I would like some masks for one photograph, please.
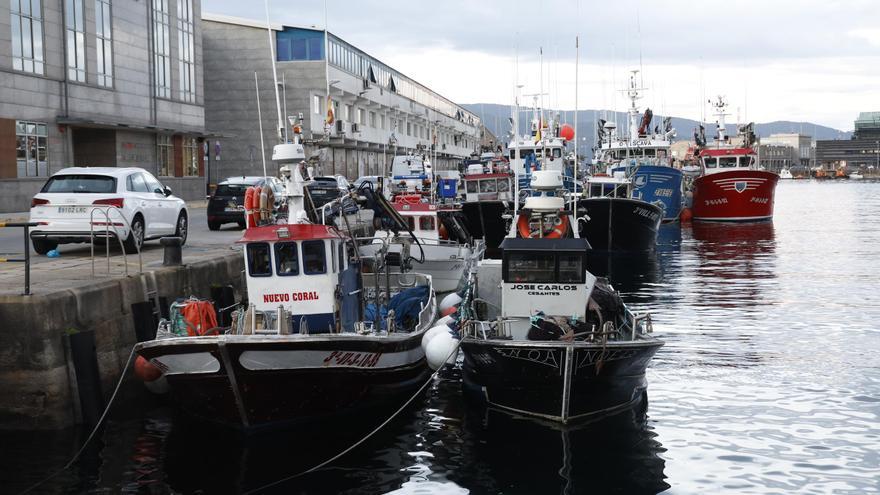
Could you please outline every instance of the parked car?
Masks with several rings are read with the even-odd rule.
[[[151,173],[139,168],[91,167],[73,167],[60,170],[50,178],[32,200],[29,221],[41,224],[31,228],[30,236],[35,251],[42,255],[64,243],[90,242],[92,230],[97,238],[121,238],[126,252],[136,252],[145,240],[177,235],[186,241],[188,230],[188,212],[184,201],[172,195],[171,188],[162,185]]]
[[[312,181],[306,186],[315,208],[320,213],[323,206],[332,201],[349,192],[349,182],[342,176],[323,176],[312,178]],[[358,209],[357,205],[352,201],[344,202],[344,207],[343,211],[347,214],[355,213]],[[325,212],[326,215],[334,215],[338,212],[338,208],[334,207]]]
[[[282,199],[283,185],[279,179],[272,177],[252,176],[229,177],[219,183],[213,194],[208,197],[207,214],[207,222],[210,230],[217,230],[225,223],[236,223],[241,227],[245,227],[244,206],[244,199],[247,188],[254,186],[262,186],[269,184],[273,189],[275,196],[275,209],[279,206]]]
[[[372,184],[373,190],[377,190],[378,188],[379,180],[382,176],[371,175],[367,176],[362,176],[354,181],[353,186],[356,189],[360,188],[364,182],[368,182]],[[383,178],[384,195],[390,199],[395,188],[394,184],[390,177]]]

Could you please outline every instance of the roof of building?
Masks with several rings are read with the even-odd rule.
[[[876,111],[874,112],[861,112],[858,118],[855,122],[855,126],[857,129],[861,127],[880,128],[880,111]]]

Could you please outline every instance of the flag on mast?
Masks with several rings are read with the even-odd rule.
[[[335,117],[333,107],[333,103],[332,99],[328,94],[327,100],[327,104],[326,125],[332,125],[335,121]]]
[[[536,144],[540,142],[542,138],[542,133],[543,121],[541,120],[540,119],[535,136],[535,142]]]

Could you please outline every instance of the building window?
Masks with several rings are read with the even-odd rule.
[[[47,176],[47,123],[16,121],[16,144],[18,177],[28,177]]]
[[[166,98],[170,98],[171,94],[170,43],[170,20],[168,0],[153,0],[153,40],[154,76],[155,96]]]
[[[67,57],[68,79],[72,81],[82,82],[86,82],[85,59],[85,43],[84,20],[84,11],[83,0],[67,0],[65,8],[66,26]]]
[[[345,108],[345,113],[344,120],[347,121],[351,121],[352,113],[353,113],[353,109],[352,105],[346,105]]]
[[[11,0],[11,25],[13,66],[15,70],[40,74],[44,74],[44,63],[41,4],[40,0]]]
[[[381,129],[385,129],[386,121],[385,115],[383,114],[384,115],[380,115],[380,127]]]
[[[183,175],[187,177],[195,176],[199,176],[198,157],[198,144],[195,138],[183,138]]]
[[[324,32],[306,29],[286,27],[283,31],[276,32],[276,55],[277,61],[323,60],[324,42]]]
[[[173,176],[173,146],[171,136],[165,135],[157,135],[157,168],[158,176],[163,177]]]
[[[320,96],[317,95],[313,95],[312,101],[313,105],[313,111],[315,114],[320,115],[321,113],[321,100]]]
[[[364,109],[360,108],[357,108],[357,122],[362,125],[366,125],[365,113]]]
[[[101,86],[109,87],[113,86],[112,27],[110,0],[95,0],[96,38],[97,58],[97,84]]]
[[[194,22],[192,0],[177,0],[178,14],[178,39],[179,61],[180,85],[180,99],[187,102],[193,102],[195,98],[194,39]]]
[[[371,111],[370,113],[369,111],[369,123],[370,127],[376,128],[376,113]]]

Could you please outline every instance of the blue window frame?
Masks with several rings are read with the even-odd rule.
[[[272,272],[269,243],[251,243],[247,245],[247,262],[249,275],[253,277],[268,277],[272,275]]]
[[[276,274],[279,276],[294,276],[299,275],[299,263],[297,246],[295,242],[275,243],[275,254]]]
[[[304,273],[308,275],[326,274],[327,266],[325,252],[325,242],[322,240],[315,240],[311,241],[302,241],[302,254]]]

